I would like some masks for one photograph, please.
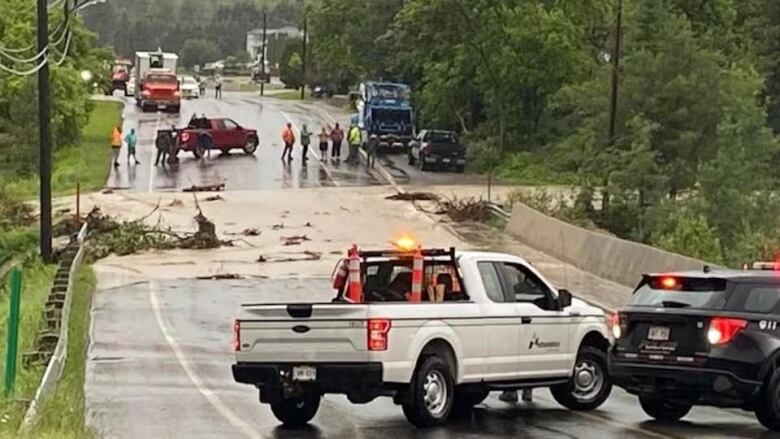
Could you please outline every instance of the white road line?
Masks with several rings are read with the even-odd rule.
[[[155,168],[154,164],[155,150],[156,146],[154,143],[156,140],[157,132],[158,132],[161,119],[160,115],[158,114],[155,124],[154,135],[155,140],[153,140],[152,153],[149,158],[149,181],[148,192],[153,192],[154,188],[154,182]]]
[[[228,422],[245,436],[254,439],[265,439],[262,435],[255,431],[253,427],[242,419],[222,402],[218,396],[210,389],[206,385],[193,369],[189,363],[180,347],[165,325],[162,318],[160,304],[157,295],[157,284],[154,280],[149,283],[149,299],[159,327],[168,344],[174,353],[179,363],[197,389],[208,401]]]
[[[317,153],[315,148],[310,144],[309,150],[315,157],[320,162],[320,166],[324,169],[329,179],[333,182],[334,186],[339,187],[340,185],[333,176],[328,166],[326,166],[324,162],[322,162],[319,154]],[[285,112],[280,110],[281,114],[290,122],[293,128],[296,132],[298,137],[300,138],[300,132],[292,118]]]

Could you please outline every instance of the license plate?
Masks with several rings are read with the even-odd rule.
[[[159,108],[162,109],[166,109],[167,107],[167,105],[159,105]]]
[[[443,163],[450,163],[450,159],[445,158],[444,160],[443,158]]]
[[[292,368],[292,377],[294,381],[316,381],[316,368],[308,366],[298,366]]]
[[[670,332],[670,328],[666,327],[650,327],[647,338],[650,340],[661,341],[665,341],[669,340]]]

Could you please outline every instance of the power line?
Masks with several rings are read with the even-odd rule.
[[[43,66],[47,64],[48,60],[48,56],[44,55],[40,63],[36,66],[28,70],[24,71],[19,71],[13,68],[4,65],[4,64],[0,63],[0,69],[9,73],[19,76],[29,76],[38,72]]]

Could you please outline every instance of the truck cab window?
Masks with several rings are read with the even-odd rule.
[[[505,286],[508,290],[509,295],[514,297],[515,302],[522,303],[532,303],[543,309],[552,309],[553,303],[552,294],[548,287],[532,272],[525,267],[513,264],[505,263],[499,265]]]
[[[496,303],[502,303],[507,302],[503,292],[500,279],[495,266],[492,262],[478,262],[477,266],[487,295],[490,300]]]
[[[230,119],[226,119],[223,121],[224,127],[224,129],[229,130],[234,130],[238,128],[238,124],[232,120]]]

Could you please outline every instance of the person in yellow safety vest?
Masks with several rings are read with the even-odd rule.
[[[118,159],[122,144],[122,132],[121,125],[116,125],[112,130],[110,147],[111,145],[112,157],[113,165],[116,169],[119,165]]]
[[[362,142],[362,136],[360,128],[358,127],[356,123],[353,123],[348,133],[349,153],[347,160],[348,163],[353,163],[358,162],[358,152]]]

